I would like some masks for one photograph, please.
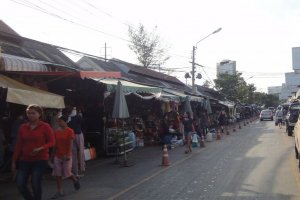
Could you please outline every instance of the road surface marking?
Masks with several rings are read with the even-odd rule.
[[[202,149],[198,151],[193,153],[182,159],[178,161],[177,161],[172,165],[164,168],[147,177],[146,177],[137,183],[132,185],[131,186],[127,188],[122,190],[116,194],[111,197],[110,197],[106,200],[112,200],[117,198],[129,191],[135,188],[148,181],[162,173],[178,165],[194,156],[200,153],[203,149]]]

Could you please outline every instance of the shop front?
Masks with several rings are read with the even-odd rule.
[[[8,170],[10,166],[11,155],[14,150],[14,145],[16,142],[18,132],[17,128],[20,124],[25,122],[25,110],[27,105],[33,104],[37,104],[41,106],[45,109],[45,119],[53,116],[50,114],[52,111],[65,108],[64,97],[59,95],[35,88],[10,78],[0,73],[0,128],[4,135],[7,144],[4,150],[5,154],[4,164],[1,167],[0,171]]]

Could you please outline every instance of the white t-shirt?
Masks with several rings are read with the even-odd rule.
[[[275,114],[276,118],[278,119],[282,119],[283,118],[283,114],[282,110],[277,110]]]

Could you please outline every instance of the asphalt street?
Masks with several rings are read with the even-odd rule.
[[[123,167],[113,164],[114,158],[95,160],[88,163],[88,170],[81,180],[82,187],[79,191],[75,192],[70,182],[64,181],[66,197],[60,199],[94,199],[100,200],[104,199],[133,200],[138,199],[165,200],[170,199],[179,200],[218,199],[222,200],[233,199],[248,200],[252,199],[267,200],[285,200],[300,199],[300,178],[294,154],[294,137],[288,137],[283,128],[276,127],[272,121],[256,121],[235,132],[228,135],[224,135],[220,141],[207,142],[205,148],[194,148],[192,154],[184,154],[184,147],[178,147],[168,152],[172,165],[168,167],[161,167],[162,151],[160,147],[146,147],[138,149],[129,155],[129,159],[134,165],[130,167]],[[13,183],[0,184],[0,199],[21,199]],[[47,177],[43,184],[43,193],[44,199],[49,199],[55,192],[55,183],[52,177]]]
[[[222,200],[229,199],[238,199],[242,200],[255,199],[276,199],[280,200],[291,199],[300,199],[299,182],[299,174],[296,165],[293,148],[293,137],[289,137],[284,133],[283,129],[274,126],[274,122],[269,122],[265,121],[261,122],[257,121],[256,123],[246,127],[242,130],[229,136],[225,136],[222,141],[216,141],[182,162],[178,163],[168,170],[140,184],[126,192],[115,195],[112,199],[176,199],[180,200],[193,199],[218,199]]]

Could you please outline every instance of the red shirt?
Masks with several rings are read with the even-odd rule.
[[[31,129],[29,124],[28,123],[24,124],[22,124],[19,130],[17,141],[14,153],[13,158],[14,161],[18,160],[29,161],[48,160],[49,156],[48,152],[50,147],[54,146],[55,142],[54,134],[52,129],[49,124],[48,124],[44,122],[40,121],[37,126],[33,129]],[[35,148],[39,148],[40,147],[44,147],[44,149],[40,151],[36,154],[32,156],[32,152]]]
[[[58,129],[55,133],[56,144],[55,147],[55,156],[59,158],[63,158],[65,156],[71,156],[72,152],[71,151],[74,138],[75,137],[73,129],[72,129],[68,127],[65,129]]]

